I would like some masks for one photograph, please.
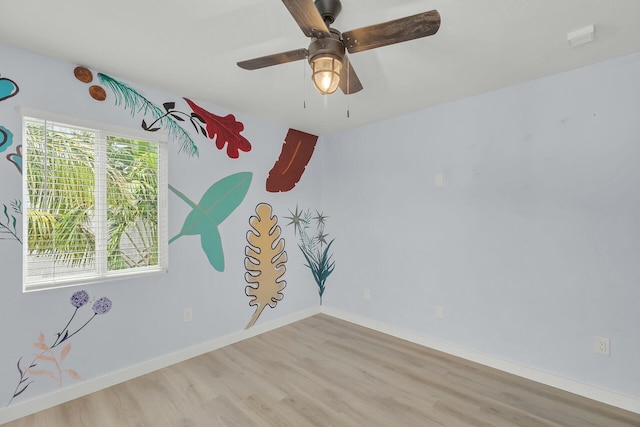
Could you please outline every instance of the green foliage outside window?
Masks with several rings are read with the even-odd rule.
[[[26,122],[27,147],[26,152],[26,180],[28,199],[28,255],[42,265],[53,264],[75,271],[92,270],[100,257],[101,247],[105,247],[107,271],[159,265],[158,232],[158,148],[156,143],[113,136],[105,136],[106,149],[100,154],[95,148],[98,142],[98,132],[36,120]],[[105,185],[96,187],[96,180],[103,179]],[[106,238],[102,243],[98,237],[104,234]],[[99,233],[99,227],[106,228],[105,233]],[[104,194],[96,194],[96,188],[101,189]]]

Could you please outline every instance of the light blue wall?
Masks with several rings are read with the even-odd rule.
[[[66,363],[87,380],[243,329],[253,312],[244,293],[244,250],[248,220],[258,202],[269,202],[282,220],[294,206],[320,208],[329,216],[336,270],[328,281],[323,304],[494,356],[635,397],[640,396],[637,361],[640,350],[640,286],[640,194],[636,189],[640,178],[640,55],[634,55],[326,137],[321,142],[299,185],[290,193],[272,194],[264,190],[266,176],[278,155],[287,129],[233,112],[246,125],[243,134],[252,142],[253,150],[232,161],[208,139],[197,138],[201,157],[189,158],[170,143],[169,182],[196,200],[216,180],[236,172],[251,171],[255,176],[244,203],[220,226],[227,263],[225,273],[216,272],[207,262],[196,237],[180,239],[170,245],[170,273],[164,276],[25,294],[21,292],[21,246],[13,240],[0,240],[0,324],[2,328],[0,367],[0,407],[10,399],[18,374],[15,365],[19,357],[32,355],[38,333],[54,334],[69,317],[71,292],[85,288],[93,297],[108,296],[114,303],[113,310],[76,337]],[[21,93],[0,103],[0,124],[14,132],[15,142],[0,158],[0,204],[21,196],[21,177],[4,156],[20,143],[20,106],[137,128],[141,119],[114,105],[113,98],[101,103],[89,98],[86,86],[73,78],[73,65],[0,45],[0,74],[19,83]],[[317,306],[317,291],[288,227],[284,230],[289,257],[284,300],[262,314],[259,323]],[[190,208],[169,193],[169,236],[176,235]],[[129,83],[158,105],[170,100],[189,111],[179,96]],[[21,399],[29,399],[58,389],[54,382],[39,379]],[[611,337],[611,358],[593,353],[593,335]],[[182,323],[182,308],[193,307],[194,322]],[[231,112],[220,107],[201,105],[220,116]],[[444,174],[445,186],[434,187],[435,174]],[[444,307],[444,320],[435,319],[435,305]],[[363,289],[371,289],[371,301],[363,300]]]
[[[323,210],[332,213],[332,232],[339,238],[333,248],[338,263],[324,300],[325,305],[509,361],[624,394],[640,397],[640,328],[640,62],[640,55],[633,55],[329,136],[324,140],[322,180]],[[594,354],[594,335],[611,338],[611,358]],[[435,306],[444,307],[444,320],[435,319]],[[444,174],[444,187],[435,187],[435,175]],[[371,301],[363,300],[363,289],[370,289]]]
[[[280,219],[290,261],[287,265],[285,296],[275,309],[266,308],[257,324],[318,306],[317,289],[298,249],[293,233],[283,218],[297,205],[314,209],[320,204],[320,157],[317,152],[295,189],[288,193],[267,194],[264,184],[269,171],[278,157],[288,129],[210,105],[199,104],[210,111],[222,116],[232,112],[246,127],[242,133],[252,144],[251,153],[241,153],[239,159],[231,159],[209,139],[193,134],[201,152],[198,158],[178,152],[178,144],[169,141],[169,183],[197,202],[205,191],[216,181],[236,172],[251,171],[254,179],[245,200],[220,226],[226,263],[223,273],[214,270],[203,253],[198,236],[181,237],[169,246],[170,268],[168,274],[146,278],[22,294],[21,274],[22,247],[16,240],[0,240],[0,409],[8,403],[19,377],[16,364],[21,356],[25,364],[37,354],[32,344],[41,332],[49,339],[63,327],[73,311],[69,299],[73,292],[84,288],[94,299],[105,295],[113,301],[112,311],[93,320],[86,329],[72,339],[72,347],[64,367],[76,370],[85,381],[244,329],[254,312],[245,293],[244,258],[249,219],[258,203],[269,202]],[[0,45],[0,74],[15,81],[21,87],[18,95],[0,102],[0,124],[15,133],[14,143],[0,157],[0,204],[21,198],[21,176],[5,156],[21,143],[21,119],[19,108],[26,107],[139,129],[142,117],[117,106],[110,90],[106,102],[95,101],[88,94],[88,85],[75,80],[73,73],[76,64],[64,63]],[[177,234],[191,208],[169,191],[169,237]],[[127,82],[159,107],[166,101],[175,101],[179,110],[191,112],[179,95],[167,93]],[[45,377],[39,377],[15,403],[57,390],[57,384]],[[183,310],[187,307],[193,307],[193,323],[183,323]],[[77,383],[65,376],[63,387]]]

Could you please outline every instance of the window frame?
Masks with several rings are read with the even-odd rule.
[[[22,226],[23,246],[22,270],[23,274],[22,284],[23,292],[28,292],[106,282],[116,280],[168,273],[168,147],[166,135],[129,128],[86,119],[26,108],[21,108],[22,143],[26,147],[23,151],[22,186],[23,210]],[[107,160],[105,148],[96,151],[94,178],[96,182],[94,189],[96,212],[100,212],[96,227],[94,255],[97,271],[58,277],[43,277],[39,279],[28,275],[29,242],[28,229],[28,211],[30,207],[27,180],[27,171],[29,166],[27,142],[27,123],[30,119],[52,122],[74,128],[86,129],[96,133],[96,142],[100,141],[106,147],[106,137],[111,136],[143,141],[157,145],[158,160],[157,165],[158,223],[157,227],[158,239],[158,265],[138,267],[109,271],[106,267],[106,249],[108,240],[106,206],[107,185],[103,174]]]

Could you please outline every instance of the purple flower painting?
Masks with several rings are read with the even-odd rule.
[[[34,376],[46,376],[57,382],[58,387],[62,387],[62,382],[65,375],[74,380],[81,380],[80,376],[74,369],[63,369],[62,364],[71,350],[71,342],[67,341],[86,327],[96,316],[106,314],[112,309],[112,301],[106,297],[102,297],[95,301],[92,306],[93,314],[77,328],[71,326],[80,309],[89,304],[90,300],[89,294],[83,290],[73,293],[69,301],[75,309],[65,327],[55,334],[55,340],[49,345],[44,334],[40,333],[37,342],[33,343],[37,353],[29,365],[22,363],[23,356],[19,358],[16,365],[19,375],[19,379],[12,396],[7,405],[8,406],[30,386],[35,381]],[[64,343],[61,349],[55,349]]]

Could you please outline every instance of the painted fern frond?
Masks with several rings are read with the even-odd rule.
[[[164,110],[154,104],[134,89],[129,86],[102,73],[97,73],[101,83],[110,88],[114,94],[116,99],[116,105],[123,105],[124,108],[130,110],[132,116],[139,112],[145,115],[150,114],[168,131],[169,137],[179,142],[180,146],[180,152],[185,152],[191,156],[198,156],[198,148],[188,132],[170,115],[166,115]]]
[[[22,201],[19,199],[12,199],[10,203],[12,207],[14,212],[22,215]]]
[[[2,214],[0,218],[0,239],[14,239],[21,243],[22,243],[17,231],[17,224],[18,222],[16,216],[12,214],[9,214],[7,205],[3,204]],[[10,237],[4,237],[5,234]],[[14,208],[14,212],[16,212],[15,207]]]
[[[333,241],[332,239],[322,251],[318,250],[314,251],[309,250],[300,245],[299,246],[307,262],[308,263],[304,265],[309,268],[318,287],[321,305],[322,303],[322,299],[325,289],[325,283],[330,274],[332,273],[335,267],[335,262],[331,260],[331,256],[328,252]]]
[[[297,204],[295,212],[289,211],[293,216],[286,218],[292,220],[288,225],[294,225],[294,236],[298,231],[299,241],[298,246],[303,254],[306,262],[305,266],[309,268],[317,285],[321,304],[325,288],[326,279],[331,275],[335,268],[335,261],[332,260],[332,256],[329,252],[334,239],[327,243],[327,238],[329,234],[325,232],[326,221],[328,217],[322,213],[316,210],[316,215],[314,218],[309,210],[303,211],[299,211]]]

